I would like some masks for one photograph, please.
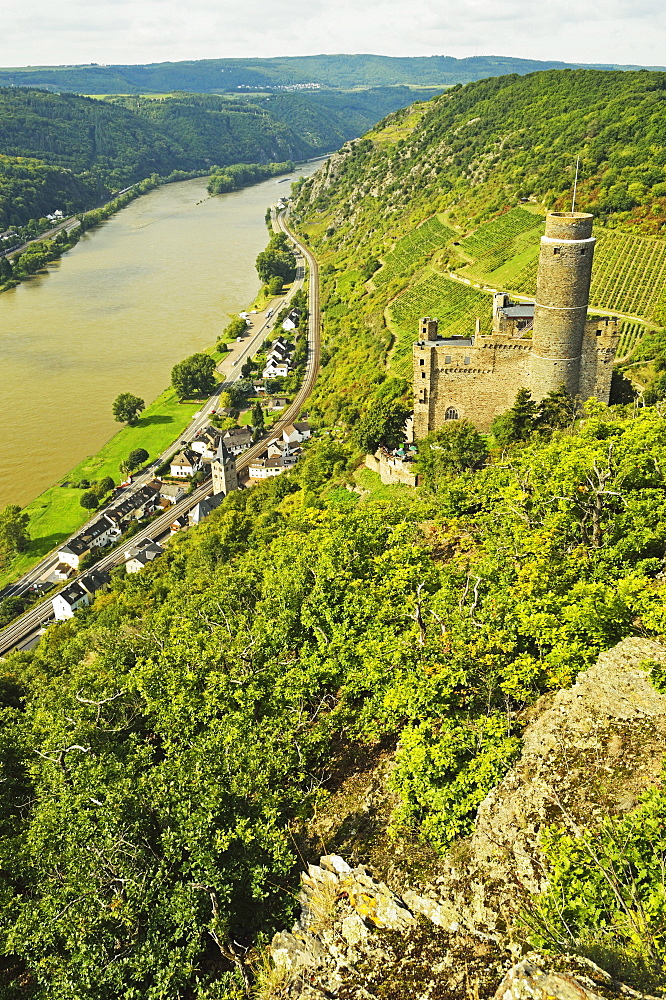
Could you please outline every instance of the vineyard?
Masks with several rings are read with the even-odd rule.
[[[468,254],[475,259],[476,267],[486,273],[491,273],[513,259],[519,251],[533,246],[537,249],[543,225],[543,217],[521,208],[515,208],[498,218],[482,226],[472,234],[461,241],[460,246]]]
[[[384,259],[382,268],[373,277],[374,284],[379,287],[388,284],[393,278],[405,276],[413,271],[415,265],[427,262],[427,258],[455,237],[455,233],[441,223],[437,217],[433,216],[413,231],[399,240]]]
[[[628,358],[643,336],[647,329],[644,324],[627,320],[620,323],[620,336],[616,353],[617,360],[624,360]]]
[[[419,320],[424,316],[436,317],[439,321],[439,333],[444,336],[474,336],[476,319],[480,320],[482,334],[490,333],[492,324],[492,297],[431,271],[425,279],[407,290],[395,300],[390,308],[391,326],[398,339],[390,363],[391,372],[397,376],[410,378],[412,371],[412,344],[417,337]]]
[[[666,241],[609,230],[602,230],[596,227],[597,245],[595,250],[590,301],[591,305],[641,317],[657,323],[666,323],[666,299],[664,293],[666,278]]]

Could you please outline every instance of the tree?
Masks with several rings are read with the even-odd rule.
[[[139,413],[145,408],[145,402],[141,398],[130,393],[121,393],[114,401],[112,405],[112,412],[116,421],[126,423],[130,425],[135,423]]]
[[[267,283],[274,277],[279,277],[285,283],[289,283],[294,280],[296,273],[296,262],[292,252],[269,247],[258,255],[256,259],[256,267],[258,275],[262,282]]]
[[[130,452],[128,459],[130,466],[130,468],[135,469],[147,461],[149,454],[144,448],[137,448]]]
[[[282,278],[278,275],[274,275],[269,281],[267,287],[270,294],[274,296],[280,294],[282,290],[283,286],[283,282]]]
[[[251,415],[251,419],[253,426],[263,428],[265,420],[264,412],[258,399],[253,405]]]
[[[485,440],[473,425],[467,420],[448,421],[441,429],[432,433],[419,444],[418,460],[419,470],[426,478],[429,485],[434,485],[442,474],[453,472],[461,472],[481,468],[488,461],[488,451]]]
[[[80,498],[80,505],[85,509],[90,509],[88,510],[96,509],[99,505],[99,498],[96,493],[91,490],[83,493]]]
[[[232,408],[232,398],[231,394],[227,389],[219,394],[218,399],[218,409],[228,409]]]
[[[538,413],[537,403],[533,400],[529,389],[523,388],[518,391],[514,405],[511,409],[495,418],[491,426],[491,431],[498,443],[503,446],[516,442],[528,440],[535,429]]]
[[[195,353],[173,367],[171,375],[172,384],[180,399],[201,398],[210,395],[214,389],[216,384],[215,372],[216,368],[215,361],[211,356],[204,353]]]
[[[101,498],[115,488],[115,481],[109,476],[102,478],[95,486],[94,489],[95,494],[100,498]]]
[[[389,398],[374,404],[361,420],[357,433],[357,439],[359,446],[367,452],[372,453],[381,445],[391,450],[399,446],[405,440],[405,423],[412,409],[407,404],[398,399]]]
[[[579,408],[579,403],[577,398],[571,396],[564,384],[557,389],[551,391],[539,404],[535,422],[538,430],[545,432],[557,429],[563,429],[571,425],[577,415]]]
[[[28,526],[29,522],[29,515],[16,504],[8,504],[0,513],[0,563],[5,564],[17,553],[25,551],[29,542]]]

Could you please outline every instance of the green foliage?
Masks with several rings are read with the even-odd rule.
[[[112,412],[115,420],[122,423],[135,424],[139,414],[145,407],[145,402],[141,398],[127,392],[118,395],[112,405]]]
[[[548,888],[525,916],[537,947],[553,951],[576,951],[598,961],[612,960],[625,980],[639,989],[653,989],[663,983],[666,953],[663,930],[666,919],[666,884],[663,876],[666,859],[666,795],[661,787],[645,794],[640,805],[626,816],[604,818],[595,828],[580,828],[567,816],[565,826],[553,825],[542,833],[542,848],[548,870]]]
[[[477,808],[489,792],[502,778],[519,752],[521,744],[520,738],[512,734],[511,722],[499,715],[480,718],[474,722],[449,722],[435,726],[430,722],[414,727],[406,727],[401,736],[396,758],[396,769],[392,777],[393,785],[403,798],[403,805],[394,818],[394,822],[415,824],[420,827],[424,836],[437,847],[444,849],[457,837],[469,833]]]
[[[294,167],[293,161],[286,161],[281,163],[255,164],[245,164],[241,163],[233,164],[221,170],[219,169],[213,171],[208,186],[208,192],[213,195],[231,191],[257,183],[268,178],[293,171]]]
[[[554,430],[570,427],[578,414],[578,402],[570,396],[565,387],[563,386],[556,390],[552,390],[538,405],[531,397],[531,393],[527,388],[518,391],[514,405],[509,410],[495,418],[491,426],[492,433],[498,444],[504,446],[514,443],[527,441],[536,431],[547,437]]]
[[[485,440],[471,423],[465,420],[448,422],[441,430],[432,433],[418,443],[418,471],[424,478],[425,484],[432,488],[438,483],[441,477],[480,468],[487,462],[489,455]]]
[[[115,488],[115,483],[112,477],[106,476],[99,481],[94,487],[94,491],[99,498],[103,497]]]
[[[296,263],[294,255],[289,246],[286,236],[282,233],[274,233],[270,239],[268,247],[257,256],[256,263],[257,272],[262,282],[267,283],[276,277],[281,283],[289,283],[294,280],[296,273]]]
[[[173,367],[171,375],[171,383],[180,399],[202,398],[210,395],[215,387],[216,383],[216,367],[214,359],[205,353],[195,353]]]
[[[379,446],[392,450],[405,441],[405,426],[407,418],[411,412],[411,407],[398,399],[382,399],[369,409],[363,417],[358,427],[356,435],[358,446],[367,453],[374,453]]]
[[[99,506],[100,498],[96,491],[90,490],[83,493],[80,498],[80,506],[87,510],[91,510],[95,509]]]
[[[8,504],[0,513],[0,566],[5,565],[12,559],[14,555],[25,550],[29,542],[28,528],[30,519],[28,514],[15,504]]]
[[[631,418],[603,408],[549,441],[536,436],[474,472],[440,477],[430,492],[403,490],[361,496],[343,489],[359,459],[350,445],[327,434],[316,437],[293,472],[229,497],[203,524],[171,542],[163,556],[140,574],[117,576],[109,593],[71,621],[53,625],[35,649],[6,660],[20,691],[21,708],[1,723],[0,940],[20,979],[29,975],[37,998],[160,995],[167,1000],[210,989],[229,972],[234,940],[243,945],[290,922],[298,861],[289,830],[316,809],[318,787],[340,747],[387,737],[399,746],[395,783],[403,803],[393,819],[397,831],[405,822],[440,848],[468,829],[477,804],[506,771],[519,747],[519,712],[543,692],[566,685],[604,649],[636,629],[657,635],[666,630],[664,584],[659,575],[666,539],[666,420],[649,408]],[[403,382],[386,380],[372,389],[377,403],[398,401]]]
[[[128,462],[131,469],[137,468],[148,460],[150,454],[143,448],[138,448],[131,451],[128,457]]]

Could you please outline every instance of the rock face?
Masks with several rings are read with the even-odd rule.
[[[444,874],[422,887],[387,886],[361,865],[353,868],[339,855],[326,855],[302,877],[301,915],[291,932],[276,933],[270,950],[276,979],[262,997],[349,1000],[591,1000],[602,998],[643,996],[619,984],[591,962],[571,956],[546,959],[528,952],[514,921],[531,896],[546,886],[539,851],[541,826],[555,822],[570,827],[630,810],[645,790],[659,781],[666,752],[666,698],[652,686],[645,660],[666,662],[666,649],[655,641],[630,637],[607,652],[568,689],[542,699],[530,711],[521,758],[480,806],[473,835],[452,850]]]
[[[522,757],[479,807],[474,833],[461,850],[461,861],[454,863],[450,891],[472,924],[505,934],[524,901],[544,888],[544,875],[539,859],[539,831],[544,824],[558,823],[572,828],[608,815],[625,813],[636,805],[641,793],[658,782],[666,752],[666,697],[657,692],[641,664],[648,660],[666,662],[666,648],[651,639],[628,638],[600,656],[596,664],[580,675],[573,687],[541,700],[532,710],[534,717],[525,730]]]

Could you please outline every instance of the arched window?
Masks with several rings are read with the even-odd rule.
[[[459,418],[458,411],[452,407],[448,407],[445,412],[445,420],[458,420]]]

